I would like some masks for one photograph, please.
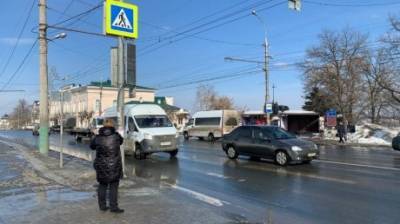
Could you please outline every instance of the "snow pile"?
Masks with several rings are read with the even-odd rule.
[[[390,128],[383,126],[380,125],[364,122],[360,125],[356,125],[356,132],[354,133],[349,133],[348,136],[348,141],[352,143],[368,144],[387,145],[391,145],[392,141],[392,140],[400,131],[400,127],[394,128]]]
[[[367,122],[363,122],[359,125],[356,125],[356,133],[347,133],[347,142],[350,143],[366,144],[377,145],[385,145],[390,146],[392,142],[392,139],[400,133],[400,127],[391,128],[380,125],[374,124]],[[336,129],[325,129],[324,136],[324,140],[339,140]]]

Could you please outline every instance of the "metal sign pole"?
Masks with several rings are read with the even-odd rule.
[[[59,161],[60,159],[59,164],[60,168],[63,168],[63,123],[64,119],[63,112],[64,96],[64,92],[65,91],[61,90],[61,95],[60,104],[61,102],[60,108],[61,112],[60,110],[60,144]]]
[[[122,135],[120,136],[125,137],[125,116],[124,112],[125,90],[125,64],[126,66],[125,59],[126,61],[125,52],[125,41],[123,37],[119,37],[118,40],[118,73],[119,79],[118,77],[119,83],[117,104],[118,118],[118,132]],[[125,177],[125,151],[123,143],[121,146],[121,153],[122,163],[123,173]]]

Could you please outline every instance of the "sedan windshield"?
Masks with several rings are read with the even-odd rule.
[[[291,139],[296,138],[296,136],[280,128],[276,127],[266,127],[264,130],[264,134],[267,136],[271,136],[275,139]]]
[[[166,127],[170,127],[174,126],[172,124],[166,115],[142,115],[138,116],[135,116],[135,121],[136,119],[137,125],[141,128],[155,128]]]

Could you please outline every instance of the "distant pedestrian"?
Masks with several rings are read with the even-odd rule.
[[[337,131],[339,139],[339,143],[344,143],[345,136],[346,132],[345,127],[343,123],[344,122],[340,122],[338,126],[337,127]]]
[[[99,184],[98,189],[98,204],[101,211],[106,211],[110,208],[110,212],[119,213],[125,212],[118,207],[118,194],[119,180],[123,177],[121,153],[120,150],[120,146],[123,142],[123,138],[115,130],[112,120],[107,119],[104,123],[104,127],[100,128],[99,133],[91,142],[90,147],[92,150],[96,150],[96,157],[94,161],[94,167],[96,171],[96,178]],[[109,207],[107,205],[107,190],[109,190]]]

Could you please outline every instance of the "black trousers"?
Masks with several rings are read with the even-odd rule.
[[[100,209],[108,207],[107,206],[107,199],[106,201],[107,195],[107,189],[109,194],[108,194],[110,209],[114,209],[118,208],[118,193],[119,181],[115,181],[117,182],[105,183],[99,183],[98,190],[98,202]]]

